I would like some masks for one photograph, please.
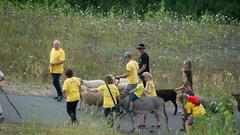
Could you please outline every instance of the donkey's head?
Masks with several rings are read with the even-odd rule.
[[[236,100],[238,104],[237,106],[239,113],[240,111],[240,94],[233,94],[232,92],[232,94]]]
[[[238,102],[239,104],[240,102],[240,94],[233,94],[232,92],[232,94],[234,97]]]

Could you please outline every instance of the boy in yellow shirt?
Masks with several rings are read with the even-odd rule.
[[[64,69],[63,68],[63,64],[65,60],[65,54],[63,50],[60,46],[61,45],[60,41],[56,40],[53,43],[53,47],[50,53],[50,60],[48,69],[52,76],[53,84],[57,92],[57,96],[53,98],[58,101],[58,102],[62,100],[62,90],[60,84],[60,79],[61,73],[62,73]]]
[[[118,76],[116,76],[116,79],[125,78],[127,78],[128,82],[127,88],[125,89],[125,93],[129,93],[132,90],[136,89],[136,88],[138,84],[138,73],[139,67],[137,62],[133,59],[133,55],[128,51],[127,51],[124,53],[124,57],[127,62],[126,67],[126,73],[122,75]]]
[[[192,125],[195,118],[203,116],[207,113],[206,112],[204,108],[200,103],[199,101],[195,101],[199,99],[195,96],[190,96],[186,94],[180,94],[182,95],[178,95],[177,97],[180,103],[182,103],[184,107],[184,112],[185,118],[183,119],[184,123],[183,122],[184,126],[184,131],[185,129],[188,133],[189,131],[189,126],[191,126]]]
[[[131,93],[129,97],[130,102],[129,103],[129,108],[126,109],[126,113],[127,112],[131,113],[133,109],[133,105],[134,101],[135,101],[142,96],[142,95],[144,88],[143,79],[144,81],[144,76],[140,76],[139,81],[137,88],[129,92]]]
[[[89,91],[94,92],[103,92],[103,99],[104,103],[103,101],[104,114],[107,119],[108,117],[113,111],[115,106],[112,98],[106,85],[107,84],[111,92],[115,102],[116,104],[118,100],[118,103],[120,103],[120,95],[119,91],[117,87],[114,83],[113,77],[110,75],[106,75],[104,81],[105,79],[106,84],[104,84],[100,86],[97,88],[89,89]]]
[[[69,70],[66,70],[65,74],[67,77],[68,78],[64,81],[63,90],[64,95],[66,95],[67,99],[66,98],[67,106],[67,112],[69,115],[71,119],[72,124],[78,123],[76,116],[76,109],[78,102],[80,99],[80,83],[79,79],[73,76],[73,71],[71,69],[67,69]]]

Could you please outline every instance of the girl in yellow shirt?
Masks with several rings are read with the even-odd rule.
[[[154,83],[153,84],[153,79],[151,74],[148,72],[144,72],[143,75],[146,81],[146,96],[157,96]]]
[[[103,92],[103,97],[104,103],[103,101],[104,114],[106,118],[113,112],[115,106],[112,98],[106,85],[107,84],[111,92],[115,102],[116,104],[118,100],[118,103],[120,103],[120,95],[119,91],[117,87],[114,83],[114,81],[112,75],[106,75],[104,81],[105,79],[106,84],[104,84],[100,86],[97,88],[88,89],[90,90],[88,91],[95,92]]]
[[[145,93],[146,91],[146,96],[150,97],[153,96],[157,96],[154,83],[153,84],[153,79],[152,75],[148,72],[145,72],[143,73],[144,79],[146,82],[146,89]],[[138,127],[142,127],[142,128],[146,127],[146,115],[144,115],[144,118],[142,124],[138,125]],[[157,128],[161,127],[160,126],[160,123],[157,123]]]

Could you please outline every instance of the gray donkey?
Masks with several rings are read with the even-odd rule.
[[[168,125],[168,118],[165,107],[165,103],[163,99],[156,96],[157,97],[147,97],[143,96],[135,101],[133,107],[133,113],[130,114],[131,119],[133,126],[132,133],[135,130],[133,114],[142,114],[153,113],[155,118],[156,118],[156,122],[159,123],[160,120],[159,117],[162,113],[164,114],[167,126],[168,131],[169,130]],[[125,96],[127,95],[121,97],[121,104],[123,108],[128,108],[129,106],[129,95]],[[119,115],[118,118],[120,119],[127,113],[123,113]],[[120,123],[118,123],[118,128],[120,128]]]

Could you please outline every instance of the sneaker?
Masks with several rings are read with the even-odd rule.
[[[72,120],[72,125],[75,126],[79,125],[79,121],[78,120],[74,120],[73,122]]]
[[[0,122],[4,120],[5,118],[3,114],[1,112],[0,114]]]
[[[132,113],[133,111],[128,108],[126,110],[127,113]]]
[[[55,97],[52,98],[56,100],[57,100],[59,96],[55,96]]]
[[[140,124],[139,123],[138,128],[146,128],[146,124],[144,123]]]
[[[57,98],[57,102],[60,102],[62,100],[63,96],[60,96]]]

